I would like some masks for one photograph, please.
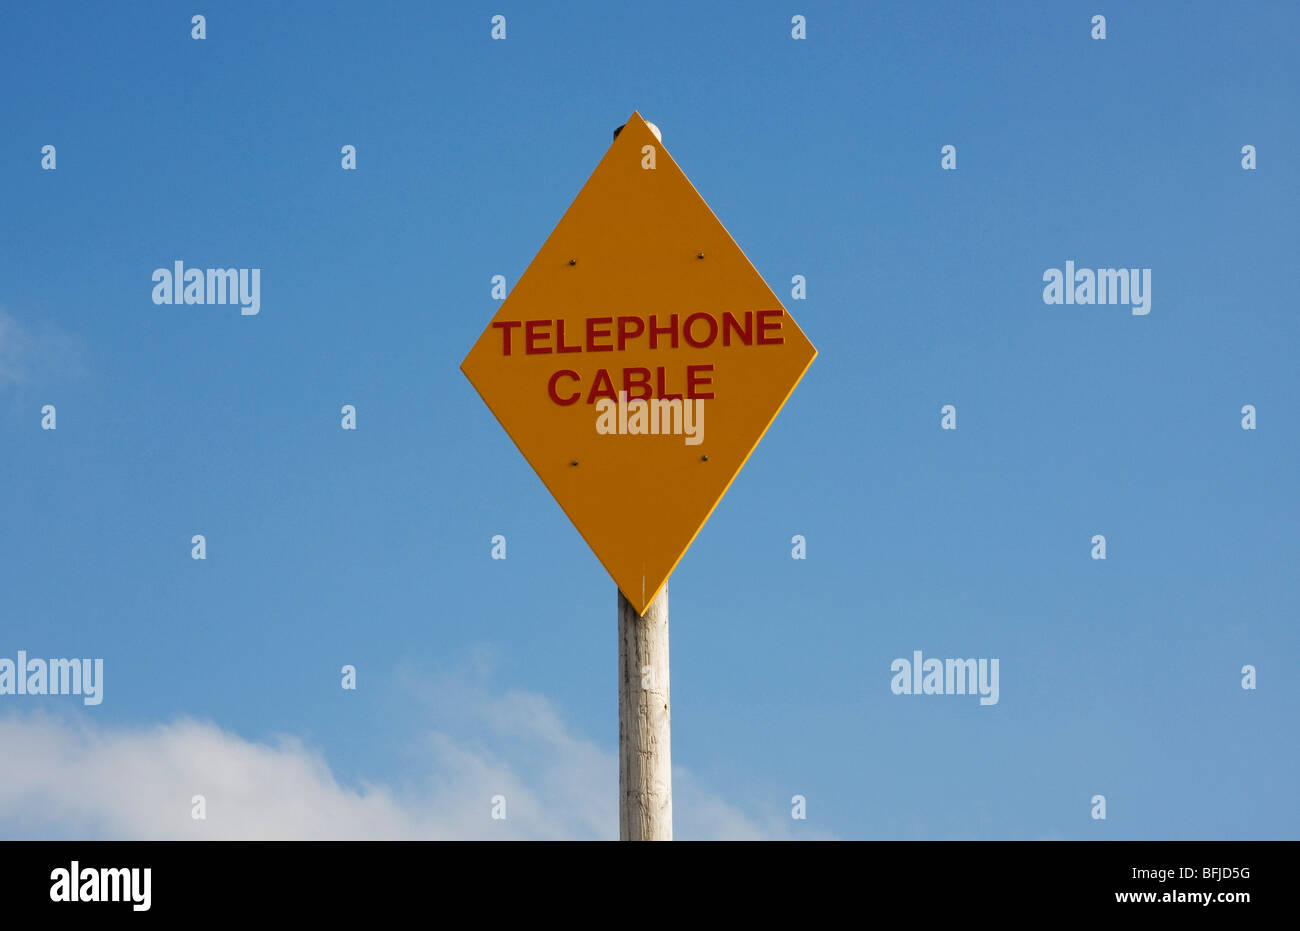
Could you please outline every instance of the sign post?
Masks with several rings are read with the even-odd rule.
[[[460,367],[619,588],[620,836],[625,839],[672,839],[667,580],[812,361],[817,352],[663,146],[658,131],[634,112]]]
[[[668,589],[666,585],[641,616],[623,594],[618,592],[619,681],[619,746],[620,840],[672,840],[672,801]]]

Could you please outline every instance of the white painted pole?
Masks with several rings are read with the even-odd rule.
[[[641,617],[620,590],[618,594],[619,678],[619,742],[620,840],[672,840],[672,803],[668,601],[666,584]]]
[[[619,744],[620,840],[672,840],[672,801],[668,603],[666,584],[641,617],[619,590],[618,595],[619,675]],[[663,139],[657,125],[647,124],[657,139]],[[623,127],[619,126],[613,133],[615,140]]]

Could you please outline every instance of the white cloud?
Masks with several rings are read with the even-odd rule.
[[[0,768],[0,837],[100,839],[616,839],[617,763],[615,753],[569,731],[547,698],[521,691],[498,695],[445,683],[431,687],[444,697],[458,690],[455,704],[465,737],[439,731],[425,735],[415,746],[423,778],[397,788],[381,784],[341,785],[320,753],[292,737],[266,743],[249,740],[211,724],[185,719],[149,727],[112,727],[97,722],[93,713],[82,709],[69,716],[18,712],[0,718],[0,747],[5,748],[6,765]],[[785,838],[794,834],[776,813],[761,825],[680,768],[674,768],[675,833],[679,838],[728,839]],[[206,797],[207,820],[191,819],[191,798],[198,793]],[[491,797],[506,796],[507,820],[491,819]]]
[[[24,380],[22,360],[29,351],[30,339],[26,332],[10,314],[0,308],[0,386]]]
[[[84,347],[80,339],[47,321],[34,325],[25,324],[0,307],[0,387],[33,383],[46,383],[80,377],[85,374]]]

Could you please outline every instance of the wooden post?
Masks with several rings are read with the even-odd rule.
[[[666,585],[640,616],[619,590],[618,597],[619,677],[619,744],[620,840],[672,840],[672,798],[668,601]],[[657,139],[663,139],[658,128],[652,123],[647,124]],[[623,126],[613,131],[615,140]]]
[[[619,677],[619,742],[620,840],[672,840],[672,805],[668,601],[666,584],[641,617],[620,591],[618,595]]]

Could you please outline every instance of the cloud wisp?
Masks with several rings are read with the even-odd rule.
[[[423,775],[415,782],[342,784],[321,752],[292,736],[265,742],[247,739],[211,723],[186,718],[144,727],[109,726],[82,711],[66,714],[16,713],[0,716],[0,745],[10,763],[0,770],[0,837],[95,839],[617,839],[617,759],[614,752],[570,731],[548,698],[527,692],[492,693],[473,688],[459,695],[458,716],[471,727],[426,732],[411,742]],[[776,814],[757,820],[677,767],[674,772],[677,837],[704,839],[783,839],[798,835]],[[203,796],[204,820],[192,817],[198,795]],[[497,796],[504,801],[504,819],[492,817]]]

